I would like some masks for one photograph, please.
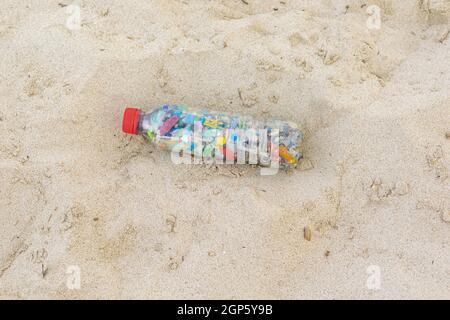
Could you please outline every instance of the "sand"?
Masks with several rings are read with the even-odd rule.
[[[258,299],[263,298],[450,299],[450,2],[445,0],[399,1],[254,1],[86,1],[52,1],[0,1],[0,128],[2,135],[0,142],[0,298],[59,298],[143,298],[150,299],[189,298]],[[175,166],[168,155],[149,144],[141,137],[121,133],[122,108],[129,105],[150,109],[166,102],[250,115],[265,119],[276,117],[297,122],[305,134],[305,162],[296,170],[263,177],[258,169],[248,166]],[[78,7],[81,19],[79,26],[75,15]]]

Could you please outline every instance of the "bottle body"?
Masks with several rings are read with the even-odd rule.
[[[301,151],[302,134],[293,123],[277,120],[260,121],[248,116],[234,115],[206,110],[193,109],[176,105],[164,105],[149,112],[144,112],[139,109],[126,109],[124,119],[124,132],[142,134],[153,143],[163,149],[168,149],[182,156],[185,161],[192,158],[197,163],[206,163],[215,162],[220,163],[257,164],[265,166],[278,162],[281,167],[295,166],[302,156]],[[127,118],[133,118],[132,131],[125,128],[125,121],[127,110],[134,110],[133,115]]]

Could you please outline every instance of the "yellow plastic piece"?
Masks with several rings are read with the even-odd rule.
[[[204,124],[206,126],[213,128],[218,128],[219,124],[219,120],[215,119],[207,119],[209,118],[205,119]]]
[[[226,143],[226,138],[223,136],[218,136],[216,142],[217,140],[217,145],[220,146],[225,145]]]

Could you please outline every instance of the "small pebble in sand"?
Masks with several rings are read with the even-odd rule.
[[[395,184],[394,193],[394,194],[399,195],[404,195],[408,193],[409,189],[409,187],[407,183],[403,181],[400,181]]]
[[[178,269],[179,265],[179,263],[175,261],[171,261],[169,264],[169,266],[170,270],[174,270]]]
[[[298,32],[294,33],[289,36],[289,41],[292,48],[294,48],[301,44],[306,45],[308,44],[308,40],[306,36]]]
[[[343,82],[339,79],[332,76],[333,77],[329,77],[328,79],[333,85],[337,87],[341,87],[343,84]]]
[[[212,251],[209,251],[208,254],[209,257],[213,257],[216,256],[216,252]]]
[[[258,97],[250,91],[250,90],[254,89],[253,88],[249,90],[245,89],[239,88],[238,91],[238,95],[244,107],[251,107],[255,105],[258,101]]]
[[[446,132],[445,135],[446,139],[450,139],[450,130]]]
[[[300,171],[305,171],[310,170],[314,168],[313,163],[308,159],[302,159],[299,164],[298,167]]]
[[[446,30],[445,32],[441,34],[438,40],[438,42],[443,43],[446,41],[450,33],[450,30]]]
[[[310,227],[308,226],[307,225],[304,229],[304,239],[308,241],[311,241],[312,235],[312,231]]]
[[[340,56],[341,55],[332,53],[333,54],[326,54],[326,56],[324,58],[324,64],[327,65],[331,65],[338,61],[340,58]]]
[[[382,183],[380,178],[378,177],[377,176],[374,180],[373,178],[372,187],[381,185],[381,183]]]
[[[269,101],[276,104],[277,102],[278,104],[279,98],[277,95],[273,94],[271,95],[269,95],[268,98]]]
[[[295,63],[298,67],[302,67],[304,71],[309,73],[310,72],[313,70],[313,66],[305,60],[305,58],[300,57],[295,59]]]
[[[174,233],[175,231],[176,226],[177,222],[177,217],[173,215],[169,215],[166,219],[167,232],[170,233]]]
[[[153,250],[156,252],[161,252],[163,251],[163,247],[162,243],[155,243],[153,247]]]
[[[450,223],[450,210],[449,210],[442,212],[441,218],[442,220],[443,221],[447,223]]]

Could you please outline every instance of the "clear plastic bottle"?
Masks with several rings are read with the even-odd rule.
[[[134,108],[125,108],[122,128],[125,133],[134,134],[143,134],[153,143],[163,149],[169,149],[179,154],[197,159],[197,163],[209,163],[213,161],[221,163],[256,164],[269,167],[275,160],[283,168],[295,166],[302,156],[301,150],[302,134],[292,122],[276,120],[260,121],[247,116],[232,115],[225,113],[206,110],[198,110],[176,105],[164,105],[149,112],[144,112],[140,109]]]

